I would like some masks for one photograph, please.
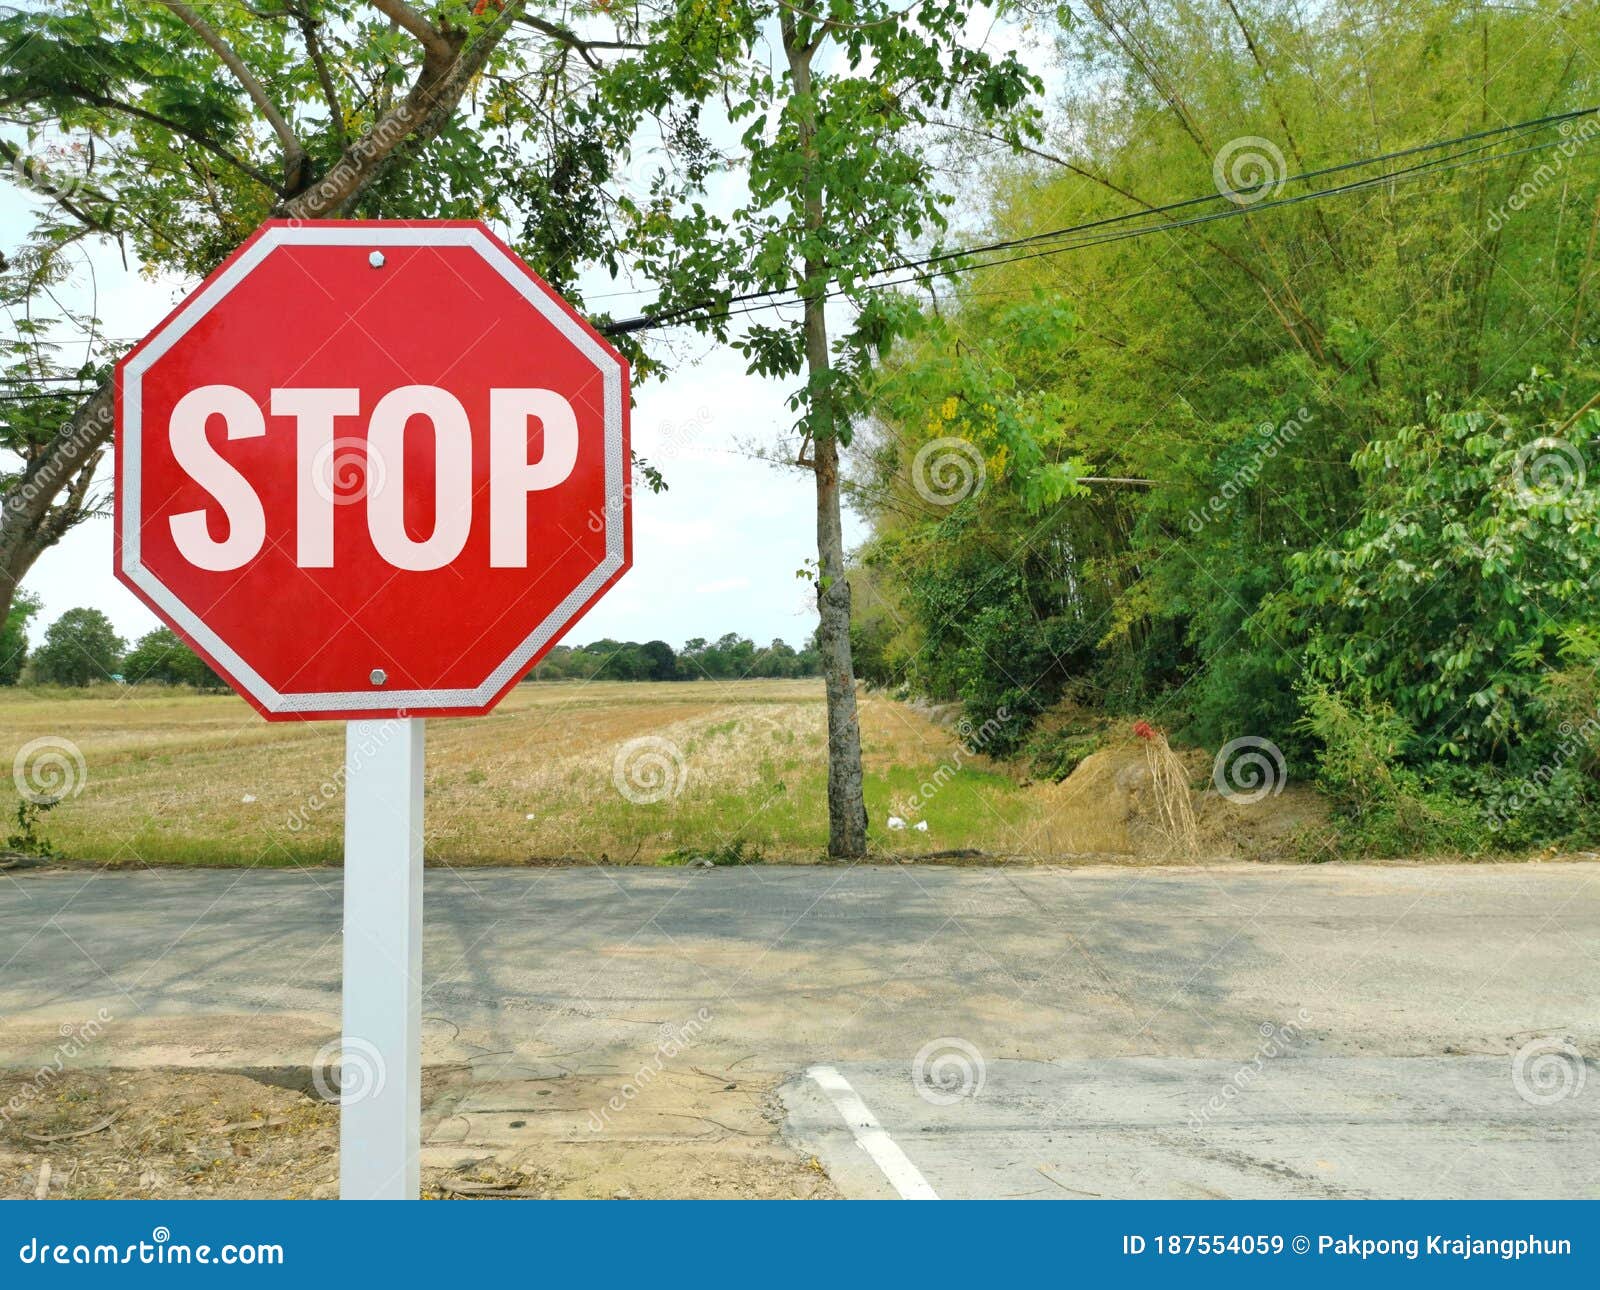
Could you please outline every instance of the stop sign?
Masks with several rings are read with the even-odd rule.
[[[265,224],[117,366],[116,574],[268,719],[333,719],[485,713],[629,567],[631,556],[627,361],[478,222],[274,221]]]

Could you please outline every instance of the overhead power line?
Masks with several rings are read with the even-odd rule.
[[[1042,232],[940,253],[879,270],[862,289],[881,290],[926,281],[930,267],[945,275],[969,272],[1182,229],[1478,165],[1500,162],[1559,145],[1565,136],[1508,150],[1493,150],[1533,133],[1600,114],[1600,107],[1589,106],[1340,163],[1269,181],[1250,190],[1213,192]],[[803,303],[806,296],[792,288],[779,288],[709,299],[615,321],[599,328],[605,334],[615,336],[746,315]],[[1427,160],[1308,192],[1251,199],[1251,193],[1279,191],[1290,186],[1424,155]],[[92,386],[36,394],[0,393],[0,404],[88,393]],[[0,378],[0,388],[49,382],[74,383],[77,377]],[[1221,209],[1153,223],[1154,218],[1220,202],[1228,203]],[[851,294],[851,290],[832,288],[821,293],[824,300]]]
[[[909,277],[868,283],[864,289],[877,290],[924,280],[929,275],[912,271],[943,265],[944,275],[972,271],[1122,240],[1132,239],[1329,197],[1472,165],[1496,162],[1558,145],[1559,138],[1508,151],[1491,151],[1498,146],[1535,132],[1595,115],[1600,108],[1592,106],[1474,132],[1270,180],[1250,190],[1214,192],[1026,236],[941,253],[882,269],[869,277],[911,273]],[[622,335],[697,322],[705,322],[803,303],[805,296],[794,288],[778,288],[704,300],[612,322],[600,329],[607,335]],[[1325,188],[1284,197],[1251,198],[1251,193],[1276,192],[1286,187],[1450,149],[1459,151]],[[1226,208],[1157,223],[1135,223],[1223,201]],[[1021,254],[963,264],[957,262],[1009,250],[1026,250]],[[823,292],[824,300],[849,293],[837,288]]]

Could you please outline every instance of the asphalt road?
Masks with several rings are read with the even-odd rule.
[[[565,1062],[632,1072],[651,1060],[780,1080],[785,1134],[853,1196],[1597,1196],[1600,1179],[1600,864],[1559,865],[1157,869],[858,868],[429,870],[426,908],[424,1061],[467,1064],[497,1079],[534,1078]],[[0,1062],[21,1066],[52,1058],[63,1031],[105,1012],[103,1032],[77,1062],[248,1067],[303,1066],[338,1029],[340,874],[320,870],[30,874],[0,883]]]

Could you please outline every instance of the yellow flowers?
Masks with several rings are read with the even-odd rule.
[[[949,396],[937,408],[927,423],[927,433],[930,438],[935,438],[941,435],[946,425],[955,419],[960,409],[960,401],[954,396]]]

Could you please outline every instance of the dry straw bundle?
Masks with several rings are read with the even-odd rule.
[[[1143,741],[1151,780],[1151,793],[1156,808],[1158,829],[1166,839],[1174,855],[1187,859],[1197,859],[1199,854],[1199,833],[1191,801],[1187,774],[1181,760],[1171,749],[1164,733],[1141,721],[1135,725],[1134,732]]]

